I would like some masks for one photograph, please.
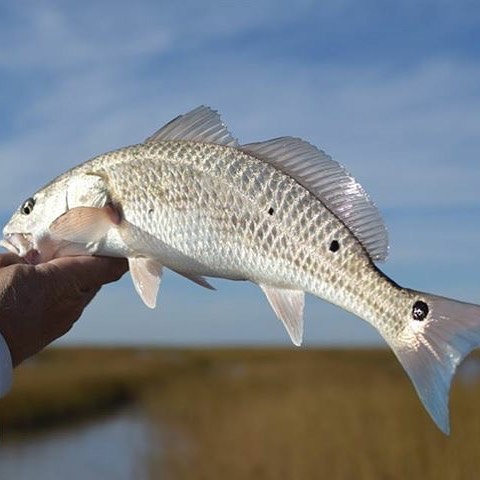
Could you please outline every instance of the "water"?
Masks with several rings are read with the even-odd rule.
[[[30,436],[14,440],[2,439],[0,446],[0,479],[31,480],[49,480],[56,479],[83,480],[87,479],[116,480],[146,479],[146,458],[149,440],[149,434],[146,421],[138,412],[122,411],[112,416],[68,428]]]

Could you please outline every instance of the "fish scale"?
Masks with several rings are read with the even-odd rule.
[[[379,212],[359,183],[340,165],[323,152],[301,139],[286,137],[239,146],[216,112],[203,106],[174,119],[140,144],[103,154],[60,175],[23,204],[4,228],[4,247],[32,261],[47,261],[56,256],[88,254],[127,257],[135,289],[148,307],[155,307],[163,268],[167,267],[204,287],[213,288],[204,277],[248,280],[259,285],[296,346],[302,342],[304,294],[310,293],[348,310],[374,326],[390,346],[407,372],[423,404],[440,429],[448,433],[448,394],[455,370],[466,355],[480,344],[480,307],[400,287],[377,268],[375,261],[384,260],[388,252],[388,236]]]
[[[116,195],[123,198],[130,206],[126,216],[127,220],[145,227],[148,232],[178,248],[191,248],[190,244],[202,243],[205,235],[218,234],[227,255],[234,255],[235,268],[243,268],[246,261],[253,266],[266,254],[272,257],[269,270],[256,273],[259,277],[273,276],[278,278],[277,263],[280,259],[288,265],[288,272],[294,271],[293,280],[286,280],[281,283],[291,283],[305,277],[305,273],[312,277],[330,274],[329,283],[344,272],[332,267],[332,259],[337,267],[343,258],[355,258],[349,253],[348,242],[358,251],[362,251],[358,243],[338,220],[310,194],[289,178],[274,178],[285,176],[269,165],[243,155],[233,155],[229,148],[213,145],[184,145],[173,142],[166,143],[153,149],[149,148],[142,158],[133,163],[130,158],[117,167],[115,173],[110,175],[110,183]],[[141,206],[149,202],[152,197],[151,187],[143,188],[138,179],[127,176],[131,170],[142,171],[154,162],[155,178],[149,178],[149,185],[161,185],[161,190],[172,192],[170,196],[161,198],[165,203],[160,206],[165,221],[155,229],[145,214],[146,208]],[[344,246],[340,255],[327,259],[327,255],[320,253],[319,245],[324,245],[328,254],[327,233],[341,240]],[[185,224],[188,219],[199,223],[189,226],[189,245],[185,246],[176,242],[185,229],[177,227],[179,223]],[[307,228],[302,228],[299,219],[308,203],[312,205],[305,210],[312,220]],[[295,237],[282,236],[286,227],[295,233]],[[273,202],[276,206],[274,215],[268,215],[268,208]],[[241,181],[246,178],[262,178],[262,182]],[[280,186],[276,191],[269,188],[271,182]],[[295,266],[295,261],[303,257],[300,268]],[[273,192],[278,196],[271,202],[267,201]],[[281,248],[288,237],[290,248]],[[201,212],[201,218],[196,218],[195,212]],[[240,216],[244,221],[231,221]],[[210,253],[202,250],[198,254],[206,255]],[[207,259],[198,257],[199,262]],[[313,286],[304,285],[311,290]],[[224,255],[218,255],[220,261]],[[199,176],[204,177],[200,183]]]
[[[123,155],[110,175],[110,183],[114,192],[130,206],[132,219],[127,211],[126,218],[173,247],[185,252],[201,264],[213,266],[210,275],[222,277],[239,277],[288,288],[299,288],[355,313],[388,332],[398,330],[400,326],[393,324],[390,328],[391,309],[396,310],[404,298],[392,306],[391,293],[396,287],[377,270],[360,244],[343,223],[312,195],[292,179],[268,164],[246,154],[240,154],[231,147],[173,141],[151,146],[136,145],[133,156]],[[154,198],[161,201],[163,224],[152,224],[147,215],[147,205]],[[329,242],[335,238],[342,246],[340,253],[333,255],[328,249]],[[110,163],[108,156],[98,160],[101,174]],[[215,251],[192,248],[206,243],[218,245]],[[150,172],[146,181],[136,172]],[[171,194],[157,197],[157,188]],[[202,212],[201,219],[187,213],[196,211]],[[273,205],[274,215],[268,215],[268,208]],[[241,273],[235,276],[231,270]]]

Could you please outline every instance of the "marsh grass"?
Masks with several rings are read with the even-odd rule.
[[[138,401],[146,389],[153,385],[158,389],[167,377],[176,374],[179,365],[168,351],[120,349],[71,348],[73,349],[50,349],[16,369],[13,390],[8,396],[0,400],[0,423],[3,432],[30,431],[84,419]]]
[[[210,365],[190,377],[186,376],[171,383],[161,393],[149,392],[146,401],[150,414],[167,434],[167,450],[155,460],[154,452],[151,457],[153,476],[161,469],[165,478],[180,479],[318,479],[479,479],[480,463],[480,418],[478,412],[480,389],[478,385],[469,386],[456,382],[452,401],[452,437],[446,437],[438,431],[420,405],[412,387],[391,353],[380,351],[297,351],[260,351],[212,352],[199,355],[195,361]]]
[[[455,382],[451,401],[452,435],[446,438],[435,426],[423,409],[410,383],[391,352],[359,350],[257,349],[176,350],[88,349],[52,349],[17,371],[13,393],[0,401],[0,420],[3,432],[29,431],[92,416],[132,402],[143,411],[149,425],[159,435],[153,435],[147,459],[152,478],[213,480],[280,479],[304,480],[315,479],[477,479],[480,471],[480,383]]]

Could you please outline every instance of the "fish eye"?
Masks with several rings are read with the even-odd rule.
[[[28,198],[22,205],[20,209],[21,213],[24,215],[29,215],[33,210],[35,203],[35,202],[34,198]]]
[[[429,308],[427,304],[421,300],[417,300],[414,304],[412,308],[412,315],[413,319],[419,321],[423,321],[427,316],[429,312]]]

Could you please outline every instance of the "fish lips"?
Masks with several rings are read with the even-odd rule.
[[[4,234],[4,239],[0,241],[0,245],[7,249],[9,251],[24,258],[28,263],[35,264],[39,262],[40,255],[38,251],[33,244],[33,238],[31,234],[14,233]]]

